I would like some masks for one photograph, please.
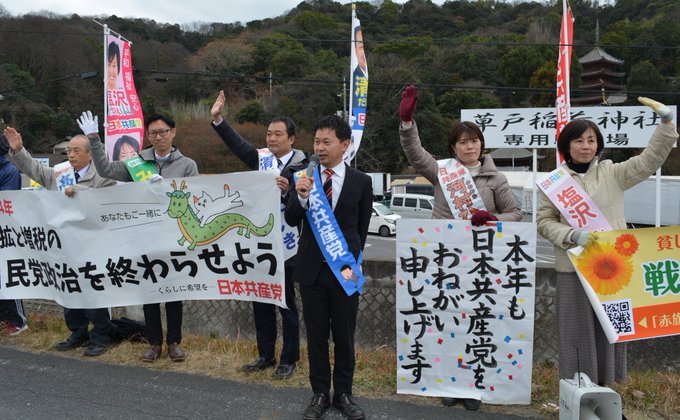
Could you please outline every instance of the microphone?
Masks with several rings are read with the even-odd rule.
[[[309,160],[309,164],[306,171],[306,176],[309,177],[313,177],[313,175],[320,161],[318,154],[314,154],[310,156]],[[301,192],[306,192],[306,190],[305,190]]]
[[[312,177],[320,161],[318,154],[314,154],[310,156],[309,162],[309,166],[307,167],[306,174],[307,177]]]

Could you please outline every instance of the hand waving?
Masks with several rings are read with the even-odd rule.
[[[665,105],[659,102],[646,97],[638,97],[638,101],[644,105],[650,107],[656,113],[661,117],[662,122],[669,122],[673,120],[673,114],[671,110]]]
[[[94,118],[91,111],[85,111],[77,120],[77,122],[82,131],[86,136],[92,134],[98,134],[98,118],[95,114]]]
[[[415,112],[418,96],[418,90],[414,85],[410,85],[403,92],[399,110],[400,120],[406,122],[410,122]]]

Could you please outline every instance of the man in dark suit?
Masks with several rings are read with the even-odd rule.
[[[296,132],[295,123],[289,117],[275,117],[269,125],[266,138],[268,151],[272,153],[268,157],[273,159],[269,168],[278,171],[279,175],[276,179],[277,185],[281,191],[281,201],[284,205],[290,199],[289,186],[292,182],[293,173],[307,166],[308,162],[306,154],[300,150],[293,148]],[[293,280],[294,259],[290,257],[285,263],[285,278],[286,304],[288,308],[278,308],[282,318],[283,342],[279,365],[273,373],[274,378],[285,379],[292,375],[299,357],[299,317],[295,301],[295,292]],[[275,348],[277,337],[276,305],[257,302],[252,302],[258,348],[258,359],[243,366],[246,371],[257,371],[276,365]],[[256,148],[241,137],[221,115],[226,99],[222,90],[211,110],[213,118],[212,126],[228,148],[251,169],[266,169],[260,159],[267,159],[267,156],[260,158],[260,154]]]
[[[285,214],[286,220],[290,225],[303,226],[295,263],[298,268],[294,273],[294,280],[299,282],[307,334],[311,385],[314,395],[304,414],[305,419],[321,419],[330,405],[330,388],[332,379],[334,392],[333,405],[353,420],[365,418],[363,410],[353,401],[352,386],[355,363],[354,339],[359,293],[348,296],[336,275],[332,272],[306,218],[306,213],[309,208],[309,195],[315,180],[303,174],[296,184],[297,199],[290,199]],[[372,209],[372,187],[370,177],[344,163],[343,156],[350,144],[351,130],[348,124],[339,117],[333,115],[320,119],[315,128],[314,151],[319,157],[319,171],[325,192],[349,251],[356,259],[364,248]],[[334,371],[331,375],[329,355],[329,336],[332,331],[335,355]]]

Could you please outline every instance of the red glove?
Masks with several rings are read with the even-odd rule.
[[[487,211],[481,210],[476,212],[472,215],[471,220],[472,225],[477,226],[481,226],[485,225],[489,221],[497,221],[498,219],[493,215]]]
[[[400,105],[399,112],[400,120],[406,122],[411,122],[416,109],[416,105],[418,97],[418,91],[416,87],[410,84],[405,90],[402,95],[402,99]]]

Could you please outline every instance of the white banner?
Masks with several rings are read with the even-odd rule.
[[[280,226],[280,192],[276,186],[274,173],[245,172],[160,181],[156,183],[143,182],[78,192],[74,198],[68,198],[63,193],[47,191],[3,191],[0,195],[4,211],[0,212],[0,299],[28,298],[51,299],[68,308],[96,308],[181,300],[231,299],[256,301],[285,306],[283,245]]]
[[[530,404],[533,343],[536,238],[536,224],[515,222],[491,222],[481,227],[473,227],[468,221],[403,219],[397,224],[397,393],[442,397],[470,398],[498,404]]]
[[[554,148],[556,144],[556,121],[555,108],[509,108],[505,109],[470,109],[461,111],[461,120],[474,122],[480,127],[484,135],[486,148]],[[646,147],[654,130],[660,123],[660,118],[647,106],[620,106],[618,107],[571,107],[570,112],[570,120],[579,119],[589,119],[597,125],[603,136],[605,147],[620,148],[637,148]],[[676,106],[668,106],[677,115]]]

